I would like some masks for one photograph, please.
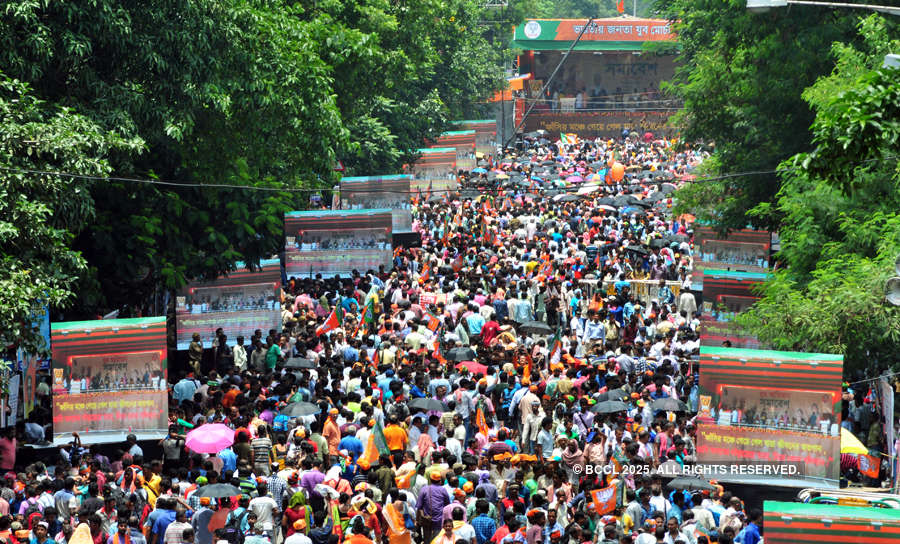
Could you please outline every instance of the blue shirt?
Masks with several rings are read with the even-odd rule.
[[[154,544],[164,544],[164,538],[166,530],[171,523],[175,521],[176,512],[172,510],[162,510],[160,515],[155,521],[152,528],[152,532],[158,537]]]
[[[758,527],[755,523],[751,522],[744,528],[743,544],[758,544],[761,538]]]
[[[485,322],[484,318],[478,313],[473,313],[467,317],[466,320],[468,332],[471,336],[475,336],[480,334]]]
[[[483,544],[488,541],[489,541],[496,531],[496,524],[493,519],[485,514],[481,514],[472,519],[470,523],[474,529],[477,541],[477,544]]]
[[[356,460],[363,452],[363,445],[361,441],[354,436],[346,436],[340,440],[338,448],[341,450],[346,450],[350,453],[353,460]]]
[[[223,462],[223,472],[233,472],[236,468],[237,459],[236,455],[230,447],[224,450],[220,451],[217,455]]]
[[[173,399],[179,403],[185,400],[193,400],[194,395],[198,387],[196,381],[191,379],[186,378],[181,380],[173,386]]]

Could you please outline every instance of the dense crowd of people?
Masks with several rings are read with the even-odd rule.
[[[349,278],[290,278],[283,292],[283,328],[203,346],[195,336],[187,373],[171,372],[170,430],[151,457],[133,436],[114,456],[96,446],[82,447],[77,435],[52,463],[16,461],[6,436],[0,442],[5,481],[0,492],[0,538],[10,544],[372,544],[649,544],[760,543],[761,515],[717,483],[704,491],[672,489],[668,480],[696,460],[697,367],[692,358],[699,351],[697,304],[689,290],[692,265],[691,224],[672,215],[671,188],[706,156],[704,152],[650,138],[558,143],[531,139],[479,173],[463,176],[461,192],[412,195],[413,228],[422,235],[422,247],[395,252],[393,269],[364,271]],[[186,447],[186,435],[219,423],[234,430],[233,444],[201,454]],[[558,181],[575,175],[584,181],[564,187]],[[654,287],[636,295],[638,281]]]

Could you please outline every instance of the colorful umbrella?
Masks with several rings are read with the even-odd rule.
[[[224,424],[205,424],[196,428],[189,432],[186,438],[185,446],[190,450],[197,453],[202,453],[215,454],[231,446],[234,442],[235,431]]]
[[[476,374],[487,375],[487,366],[473,361],[463,361],[456,366],[457,369],[465,368],[469,370],[471,374]]]
[[[868,455],[869,451],[867,447],[855,436],[848,429],[841,427],[841,454],[855,454]]]

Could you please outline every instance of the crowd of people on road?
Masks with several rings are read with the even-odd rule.
[[[692,266],[691,223],[672,214],[671,190],[706,156],[704,151],[646,137],[558,142],[531,138],[487,165],[482,173],[462,175],[460,191],[412,195],[413,228],[422,235],[422,247],[396,251],[392,269],[362,271],[347,278],[290,278],[283,291],[283,330],[258,331],[234,345],[193,346],[186,372],[171,371],[170,430],[158,444],[140,443],[132,436],[115,455],[75,439],[51,462],[17,462],[0,439],[4,483],[0,487],[0,539],[9,544],[536,544],[649,544],[760,543],[761,514],[716,482],[701,490],[672,488],[670,480],[696,459],[698,307],[689,289]],[[234,429],[233,443],[217,452],[198,453],[186,447],[185,437],[215,423]],[[576,175],[582,182],[561,184]]]

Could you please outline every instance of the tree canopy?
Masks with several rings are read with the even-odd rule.
[[[503,83],[499,49],[486,45],[483,3],[477,0],[328,0],[316,2],[238,0],[124,4],[107,0],[86,4],[46,3],[23,0],[10,2],[0,14],[0,69],[46,111],[74,111],[98,139],[113,134],[126,145],[98,144],[92,174],[116,179],[71,182],[81,193],[64,193],[45,203],[51,219],[61,209],[79,208],[82,221],[51,224],[81,260],[68,273],[54,307],[76,293],[74,314],[84,317],[118,308],[144,307],[156,294],[196,278],[210,278],[231,270],[237,261],[253,263],[278,251],[282,241],[281,213],[308,205],[308,195],[296,189],[329,188],[337,178],[332,168],[338,158],[355,174],[393,173],[412,158],[411,151],[445,128],[449,119],[477,115],[482,101]],[[44,170],[38,161],[24,154],[17,167]],[[20,135],[9,128],[0,137],[21,148]],[[69,162],[51,169],[78,173]],[[167,184],[135,182],[131,178],[158,180]],[[213,185],[253,187],[253,191]],[[13,185],[14,197],[24,190]]]
[[[900,252],[900,134],[900,90],[897,86],[899,70],[880,68],[886,53],[898,50],[897,29],[880,16],[872,16],[859,23],[860,47],[837,43],[831,48],[837,63],[832,73],[819,79],[802,94],[816,113],[811,151],[795,155],[781,164],[782,186],[772,210],[762,206],[756,213],[779,214],[782,249],[778,256],[783,266],[763,288],[762,297],[741,320],[754,332],[782,349],[844,353],[846,366],[852,371],[897,368],[900,361],[895,349],[900,337],[900,310],[885,303],[885,282],[894,273],[894,262]]]
[[[730,178],[718,183],[692,186],[678,194],[684,205],[702,212],[698,217],[712,221],[723,228],[742,228],[748,223],[769,228],[778,222],[778,216],[749,214],[759,203],[772,203],[779,189],[779,178],[773,173],[779,162],[810,148],[812,136],[810,126],[814,118],[812,108],[801,98],[801,91],[832,70],[834,59],[828,52],[833,42],[856,43],[855,14],[805,6],[801,9],[777,10],[761,14],[747,12],[745,0],[657,0],[656,6],[662,16],[673,20],[681,49],[680,63],[674,80],[665,89],[684,100],[684,110],[677,118],[687,141],[704,140],[714,142],[718,173],[745,172],[767,172],[762,174]]]

